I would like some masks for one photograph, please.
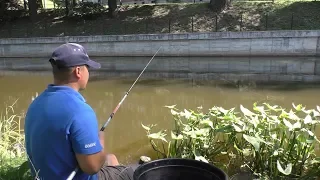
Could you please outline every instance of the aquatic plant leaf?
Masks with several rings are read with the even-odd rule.
[[[320,107],[318,105],[317,108],[318,112],[320,112]]]
[[[197,137],[197,136],[195,132],[196,131],[191,130],[193,131],[182,131],[182,133],[183,133],[191,137],[191,138],[196,139]]]
[[[291,109],[289,113],[289,118],[293,120],[300,120],[300,119]]]
[[[288,130],[292,130],[293,126],[290,122],[285,119],[283,119],[284,124],[290,129]]]
[[[258,139],[254,137],[244,134],[243,133],[243,138],[248,142],[253,145],[256,151],[259,151],[260,147],[260,143]]]
[[[255,114],[246,108],[241,105],[240,104],[240,109],[245,116],[251,116],[255,115]]]
[[[216,129],[216,132],[219,132],[228,133],[233,131],[233,126],[231,125],[225,125],[227,126],[223,126],[218,129]]]
[[[256,129],[259,123],[259,121],[258,116],[255,116],[253,117],[249,120],[251,124],[252,123]]]
[[[254,110],[261,113],[261,114],[265,114],[264,106],[254,106],[253,110]]]
[[[192,114],[193,113],[189,111],[185,109],[184,108],[184,112],[181,112],[179,113],[181,117],[185,117],[187,120],[192,120],[193,121],[197,119],[197,117],[196,116]]]
[[[294,123],[292,128],[295,129],[300,129],[301,127],[301,123],[300,122],[296,122],[295,125]]]
[[[228,112],[229,111],[221,107],[217,107],[217,110],[223,113],[223,114],[227,114]]]
[[[268,145],[269,145],[273,144],[271,142],[267,142],[263,139],[257,134],[255,134],[255,138],[260,142],[264,143]]]
[[[312,131],[308,130],[307,129],[308,134],[313,137],[314,137],[314,133]]]
[[[313,113],[314,118],[315,117],[319,117],[320,115],[320,113],[317,111],[313,109],[312,111]]]
[[[206,159],[202,156],[195,156],[195,160],[202,161],[208,163],[208,160]]]
[[[312,119],[310,115],[309,114],[305,117],[304,122],[305,124],[309,124],[312,123]]]
[[[213,129],[214,127],[213,126],[213,122],[208,119],[207,119],[200,121],[200,124],[203,124],[209,126]]]
[[[146,126],[141,123],[141,125],[145,130],[150,131],[150,128]]]
[[[295,110],[300,111],[303,109],[304,109],[302,105],[303,104],[298,104],[296,107],[294,103],[292,103],[292,104],[295,109]]]
[[[246,156],[250,156],[251,154],[251,150],[246,148],[246,149],[243,150],[243,155]]]
[[[234,124],[231,125],[234,127],[234,128],[236,132],[242,132],[242,129],[238,126]]]
[[[278,105],[271,106],[271,105],[267,103],[262,103],[267,106],[267,108],[276,112],[283,110],[280,108],[277,109]]]
[[[289,116],[289,115],[286,111],[282,110],[281,115],[280,113],[279,118],[288,118]]]
[[[289,163],[284,171],[279,161],[278,159],[277,161],[277,169],[282,173],[286,175],[289,175],[291,173],[292,169],[292,163]]]
[[[168,141],[164,138],[165,134],[161,133],[163,132],[161,131],[157,133],[154,133],[147,135],[149,138],[154,139],[159,139],[166,142]]]
[[[316,138],[312,137],[306,140],[306,143],[310,144],[314,143],[314,139]]]
[[[173,105],[169,106],[167,105],[163,107],[165,107],[171,109],[175,108],[176,106],[177,105]]]
[[[183,139],[183,135],[181,134],[180,134],[177,136],[172,130],[171,132],[171,138],[176,140],[180,140]]]
[[[197,136],[201,135],[202,136],[207,136],[209,133],[210,129],[206,128],[201,128],[203,129],[199,129],[195,131],[194,131]]]
[[[172,109],[170,111],[172,115],[178,115],[181,114],[176,111]]]

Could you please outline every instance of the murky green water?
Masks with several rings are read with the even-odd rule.
[[[267,102],[281,105],[286,107],[290,107],[292,102],[296,104],[301,103],[305,105],[309,108],[314,108],[319,104],[319,87],[296,87],[284,88],[284,86],[262,87],[250,87],[236,88],[235,84],[230,83],[229,86],[201,85],[194,82],[192,83],[175,80],[165,81],[145,81],[138,82],[122,105],[105,131],[106,137],[106,143],[108,152],[116,154],[122,163],[127,163],[136,162],[140,155],[150,154],[152,150],[148,143],[145,132],[141,127],[141,123],[148,124],[157,124],[163,128],[170,128],[173,122],[168,110],[162,106],[168,105],[177,104],[178,108],[195,108],[202,105],[206,109],[216,105],[226,108],[237,107],[241,104],[246,106],[250,106],[255,102]],[[31,101],[31,97],[37,93],[41,93],[52,80],[51,75],[20,75],[18,76],[4,76],[0,77],[1,88],[0,93],[0,109],[3,109],[5,103],[13,102],[16,98],[20,98],[16,107],[18,112],[24,112]],[[99,119],[100,126],[106,121],[112,111],[119,102],[133,82],[135,77],[131,80],[102,80],[89,82],[87,89],[82,93],[89,103],[95,110]]]

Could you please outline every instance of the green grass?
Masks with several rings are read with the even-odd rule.
[[[169,4],[147,5],[124,5],[119,8],[118,15],[115,19],[109,19],[107,15],[107,8],[99,9],[98,13],[85,15],[82,12],[79,16],[75,16],[64,18],[64,9],[48,10],[42,11],[39,15],[38,21],[34,24],[28,23],[28,17],[22,17],[6,23],[2,25],[0,32],[0,38],[17,37],[24,37],[57,36],[98,35],[131,34],[158,33],[174,33],[197,32],[230,31],[253,31],[276,30],[313,30],[320,29],[320,1],[275,1],[275,3],[269,2],[250,2],[234,1],[229,7],[224,10],[215,11],[209,8],[207,3],[189,4]],[[78,11],[83,12],[89,12],[83,9]]]

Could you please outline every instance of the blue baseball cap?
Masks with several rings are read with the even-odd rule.
[[[79,66],[82,65],[86,65],[90,67],[90,68],[97,69],[101,68],[101,64],[90,59],[85,48],[81,45],[76,43],[68,43],[61,45],[54,50],[51,57],[49,61],[53,63],[59,67],[59,68]]]

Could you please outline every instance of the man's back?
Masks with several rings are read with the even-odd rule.
[[[87,154],[91,154],[99,152],[102,148],[99,142],[98,133],[98,126],[95,114],[91,107],[85,103],[84,99],[78,92],[67,86],[57,86],[49,85],[47,89],[34,100],[30,106],[27,113],[25,123],[25,130],[26,146],[27,152],[41,179],[49,180],[50,179],[66,179],[77,165],[76,159],[74,153]],[[78,172],[74,179],[96,179],[96,175],[92,176]]]

